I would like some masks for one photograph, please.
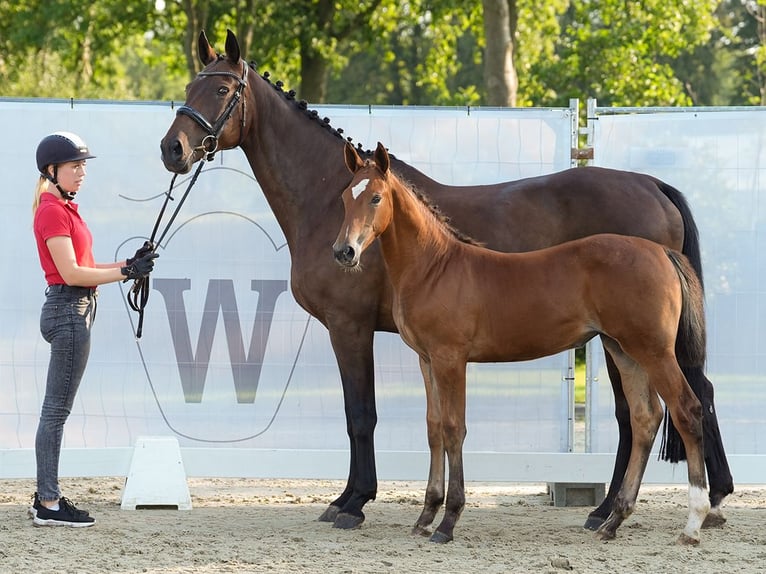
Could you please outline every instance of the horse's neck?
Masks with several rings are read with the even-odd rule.
[[[457,241],[445,228],[443,224],[415,194],[397,181],[392,185],[391,196],[393,207],[392,220],[387,228],[380,236],[382,251],[394,286],[406,275],[412,280],[414,273],[426,273],[431,266],[439,263],[445,255],[455,248]]]
[[[294,102],[287,99],[254,72],[251,72],[249,97],[251,126],[241,146],[270,206],[293,250],[307,229],[319,229],[327,221],[342,218],[342,204],[337,200],[350,177],[343,163],[343,140],[300,111]],[[328,210],[337,212],[336,218],[328,217]]]

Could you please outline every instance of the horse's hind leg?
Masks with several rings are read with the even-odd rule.
[[[419,363],[425,386],[427,403],[427,427],[430,456],[430,463],[428,483],[426,489],[424,507],[412,530],[412,534],[427,536],[431,535],[429,528],[442,505],[444,500],[445,460],[445,454],[442,430],[440,397],[438,389],[432,375],[430,363],[421,357]]]
[[[618,426],[618,444],[613,473],[606,496],[599,506],[590,513],[583,527],[595,531],[600,527],[610,514],[617,494],[622,484],[631,452],[632,432],[629,409],[622,386],[621,376],[610,354],[605,347],[605,359],[610,381],[613,389],[615,404],[615,415]]]
[[[705,375],[702,368],[697,366],[688,368],[682,369],[693,390],[698,389],[695,393],[702,404],[705,460],[709,482],[710,491],[709,496],[711,508],[703,524],[703,528],[722,526],[726,521],[721,508],[721,504],[726,496],[732,493],[734,489],[733,480],[724,449],[714,405],[714,392],[713,385]]]

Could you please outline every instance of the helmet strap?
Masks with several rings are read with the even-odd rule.
[[[61,187],[57,180],[58,165],[53,165],[53,178],[47,172],[43,173],[43,176],[55,185],[60,194],[65,200],[72,201],[75,199],[76,192],[72,192],[66,191]]]

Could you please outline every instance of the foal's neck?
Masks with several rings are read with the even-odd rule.
[[[386,229],[380,236],[382,251],[389,273],[394,284],[406,273],[416,270],[427,271],[432,265],[436,264],[460,243],[446,226],[415,193],[398,180],[393,179],[390,190],[393,212],[391,221]]]

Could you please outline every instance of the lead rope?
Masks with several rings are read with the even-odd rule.
[[[157,248],[162,242],[169,230],[199,175],[206,160],[202,158],[181,199],[159,238],[155,241],[155,237],[169,201],[174,199],[171,195],[177,175],[173,176],[163,204],[156,221],[149,241],[151,252],[155,252]],[[136,339],[140,339],[142,335],[144,312],[149,296],[149,275],[136,279],[127,295],[127,300],[131,309],[138,312],[138,322],[135,335]]]

